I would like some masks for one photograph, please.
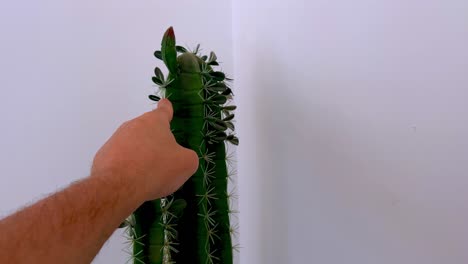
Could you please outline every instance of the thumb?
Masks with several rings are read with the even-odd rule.
[[[180,156],[181,162],[178,164],[180,164],[181,172],[182,176],[186,177],[187,179],[191,176],[197,171],[199,164],[199,160],[198,156],[196,152],[190,149],[181,146],[180,152]]]
[[[154,111],[161,113],[168,121],[169,123],[172,119],[173,115],[173,108],[171,103],[168,99],[164,98],[158,102],[157,108]]]

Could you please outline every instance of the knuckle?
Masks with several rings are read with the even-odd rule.
[[[130,122],[131,121],[126,121],[124,122],[120,125],[118,129],[120,130],[125,128],[128,127],[128,126]]]

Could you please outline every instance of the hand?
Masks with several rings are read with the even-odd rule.
[[[136,185],[138,191],[141,190],[144,200],[156,199],[170,194],[176,191],[188,178],[194,174],[198,167],[198,155],[193,151],[183,147],[178,144],[170,130],[170,123],[173,113],[172,104],[166,99],[162,99],[155,110],[146,113],[121,125],[114,134],[97,153],[94,159],[91,175],[106,177],[119,177],[123,184]]]

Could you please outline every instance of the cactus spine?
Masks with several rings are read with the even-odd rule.
[[[169,73],[166,79],[160,69],[156,68],[153,80],[160,88],[161,94],[171,100],[174,110],[174,116],[171,122],[171,128],[178,143],[197,152],[200,159],[198,170],[182,187],[171,196],[158,200],[146,202],[130,217],[131,221],[127,221],[132,244],[134,263],[160,264],[173,263],[224,263],[228,264],[233,262],[233,248],[231,236],[232,230],[231,226],[228,187],[228,168],[226,162],[226,142],[237,146],[238,138],[234,135],[233,112],[237,106],[227,104],[232,97],[232,91],[226,83],[227,79],[224,73],[212,69],[218,65],[216,54],[211,51],[210,56],[198,56],[199,47],[193,52],[176,45],[174,32],[171,26],[165,33],[161,45],[161,51],[156,51],[155,56],[164,61]],[[154,95],[149,95],[150,100],[158,101],[161,97]]]

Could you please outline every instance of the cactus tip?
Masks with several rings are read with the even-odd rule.
[[[175,39],[175,35],[173,27],[172,26],[168,28],[165,35],[170,38]]]

